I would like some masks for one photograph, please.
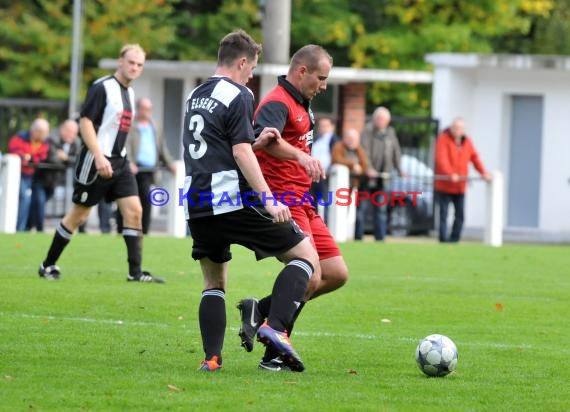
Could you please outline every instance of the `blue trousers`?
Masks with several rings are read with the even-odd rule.
[[[465,194],[453,194],[441,192],[436,192],[439,208],[439,242],[459,242],[464,221],[464,204]],[[450,203],[453,203],[454,209],[454,218],[451,233],[448,237],[447,220],[448,212]]]
[[[44,186],[39,182],[33,180],[32,185],[32,192],[27,225],[25,230],[29,230],[35,227],[38,232],[43,232],[44,228],[45,212],[45,205],[50,196],[48,196],[48,192]]]
[[[372,211],[374,232],[373,232],[375,240],[383,240],[386,234],[387,228],[388,205],[388,201],[384,202],[382,197],[375,200],[380,203],[386,203],[383,205],[374,205],[371,199],[364,200],[359,202],[356,212],[355,233],[355,240],[362,240],[365,230],[366,217],[371,207]],[[372,189],[367,190],[371,195],[382,189]],[[384,190],[386,196],[390,197],[390,193],[388,190]]]
[[[21,176],[19,192],[19,197],[18,214],[16,228],[17,231],[25,231],[27,226],[30,210],[32,194],[32,176],[22,175]]]

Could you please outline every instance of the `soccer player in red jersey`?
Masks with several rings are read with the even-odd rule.
[[[309,193],[312,182],[326,177],[324,169],[319,160],[313,158],[310,154],[313,137],[314,118],[310,105],[311,98],[326,90],[329,73],[332,67],[332,57],[319,45],[308,45],[301,48],[293,55],[287,75],[278,77],[278,84],[261,102],[254,115],[255,129],[257,134],[266,127],[275,127],[281,134],[282,138],[273,141],[262,149],[256,152],[263,174],[272,192],[278,200],[287,202],[293,218],[305,234],[309,236],[319,255],[320,267],[321,276],[315,276],[307,289],[305,301],[335,290],[345,284],[348,278],[348,268],[334,239],[317,211]],[[251,351],[256,329],[267,315],[271,304],[271,295],[258,301],[251,298],[241,300],[237,307],[241,310],[242,326],[239,335],[246,350]],[[286,369],[280,360],[269,348],[260,363],[260,368],[277,371]],[[286,330],[290,334],[295,320],[304,305],[302,301],[293,320]]]

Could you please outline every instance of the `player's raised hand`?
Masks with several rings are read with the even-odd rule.
[[[299,160],[299,162],[305,169],[312,181],[317,182],[322,178],[325,179],[326,175],[324,168],[319,160],[310,156],[309,154],[303,153]]]
[[[274,223],[285,223],[291,220],[291,213],[288,206],[277,201],[273,202],[268,202],[265,206],[266,209],[273,218]]]
[[[107,158],[105,156],[101,155],[102,156],[95,157],[95,161],[96,169],[97,173],[102,177],[106,179],[108,179],[112,177],[113,172],[111,164]]]

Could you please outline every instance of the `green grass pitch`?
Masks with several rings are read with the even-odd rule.
[[[258,343],[251,354],[239,347],[237,300],[247,296],[261,297],[269,291],[280,264],[271,258],[257,263],[249,251],[235,246],[226,297],[228,326],[224,350],[224,369],[216,374],[197,373],[202,352],[196,312],[203,287],[198,264],[190,258],[191,239],[145,237],[144,268],[167,279],[166,285],[126,283],[126,251],[121,237],[112,235],[76,235],[60,260],[63,276],[59,283],[38,279],[37,267],[51,241],[51,234],[0,235],[0,411],[195,411],[199,410],[358,411],[570,411],[570,322],[570,254],[567,246],[508,245],[498,249],[474,244],[352,243],[341,245],[352,275],[345,288],[308,303],[291,338],[307,366],[304,373],[272,373],[256,369],[263,349]],[[458,371],[444,378],[427,378],[416,368],[414,353],[418,340],[431,333],[443,333],[454,340],[459,350]]]

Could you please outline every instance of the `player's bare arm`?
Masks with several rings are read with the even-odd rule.
[[[277,139],[281,139],[281,135],[278,129],[271,127],[265,127],[253,143],[252,147],[254,151],[265,147]]]
[[[238,166],[249,184],[256,193],[265,193],[270,194],[271,192],[264,178],[255,155],[250,144],[244,143],[233,145],[233,155]],[[291,218],[291,214],[289,208],[285,205],[277,201],[268,201],[264,206],[273,218],[274,222],[279,223],[283,223],[288,222]]]
[[[79,124],[82,140],[94,157],[97,173],[104,178],[111,178],[113,173],[112,167],[108,159],[102,153],[98,143],[94,126],[91,120],[86,117],[82,117]]]
[[[322,178],[326,178],[326,173],[320,161],[306,153],[293,146],[283,139],[273,141],[268,145],[263,148],[266,152],[279,159],[286,160],[294,160],[299,162],[305,169],[308,175],[313,181],[317,182]]]

